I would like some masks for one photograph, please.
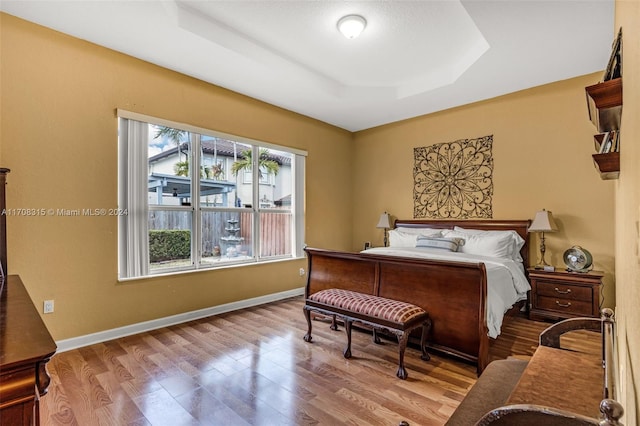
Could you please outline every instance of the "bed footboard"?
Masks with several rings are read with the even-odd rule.
[[[415,304],[428,312],[432,321],[432,328],[428,339],[430,348],[477,364],[478,374],[488,365],[489,352],[489,340],[485,312],[487,290],[485,266],[481,263],[468,263],[385,256],[362,253],[351,253],[312,248],[306,248],[309,265],[305,296],[330,288],[339,288]]]

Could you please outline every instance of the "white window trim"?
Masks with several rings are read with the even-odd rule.
[[[173,121],[129,111],[121,109],[116,110],[118,118],[123,118],[150,123],[173,128],[177,128],[194,133],[198,133],[209,136],[235,140],[235,141],[277,150],[285,150],[293,154],[307,157],[308,151],[282,145],[278,145],[263,141],[248,138],[228,133],[221,132],[196,126],[190,124]]]
[[[143,132],[140,126],[130,124],[137,122],[148,123],[189,131],[192,136],[191,162],[194,170],[200,170],[200,156],[195,154],[199,152],[200,138],[193,135],[197,134],[228,139],[251,145],[255,151],[262,147],[291,153],[296,158],[292,162],[292,193],[294,201],[290,210],[294,222],[292,244],[292,254],[284,259],[276,257],[262,258],[254,248],[255,261],[240,265],[250,265],[304,257],[304,175],[306,151],[247,138],[124,110],[116,109],[119,122],[119,151],[119,186],[118,200],[120,206],[127,209],[128,215],[119,217],[118,244],[118,259],[119,277],[120,281],[203,270],[216,269],[231,266],[241,266],[231,262],[220,265],[198,264],[193,257],[200,254],[200,212],[211,208],[199,208],[196,213],[193,205],[191,209],[192,213],[192,266],[166,270],[149,271],[148,216],[150,209],[156,210],[155,206],[149,206],[147,200],[147,168],[130,166],[143,160],[148,161],[147,144],[130,144],[131,137],[141,138],[146,141],[149,136],[133,134]],[[253,210],[256,215],[270,211],[259,207],[259,190],[254,190]],[[254,182],[259,182],[257,171],[258,155],[253,155]],[[199,185],[192,185],[192,200],[199,200]],[[254,220],[254,235],[260,235],[259,220]],[[255,249],[259,245],[259,241],[254,239]],[[133,188],[131,182],[138,182]]]

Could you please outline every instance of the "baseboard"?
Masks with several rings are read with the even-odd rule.
[[[203,309],[183,313],[153,320],[129,325],[73,338],[56,341],[58,353],[110,340],[177,324],[223,313],[251,307],[305,294],[304,293],[304,287],[300,288],[239,301]]]

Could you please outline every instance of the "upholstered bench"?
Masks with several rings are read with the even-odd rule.
[[[347,337],[347,345],[343,354],[345,358],[351,358],[351,329],[354,321],[368,325],[373,328],[374,342],[379,343],[376,333],[377,329],[387,330],[397,336],[399,347],[399,365],[396,375],[401,379],[406,379],[408,374],[404,366],[404,355],[410,332],[418,327],[422,327],[422,332],[420,345],[422,353],[421,358],[426,361],[431,358],[426,350],[426,339],[431,326],[431,321],[427,312],[423,309],[410,303],[390,299],[357,292],[339,289],[326,289],[307,296],[304,311],[309,330],[304,337],[305,342],[312,342],[312,326],[310,314],[313,311],[332,316],[338,316],[344,319],[345,329]]]

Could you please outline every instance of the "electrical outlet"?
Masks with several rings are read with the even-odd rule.
[[[43,311],[45,314],[54,312],[54,300],[45,300],[44,303],[44,307]]]
[[[304,268],[300,268],[299,270],[299,274],[301,277],[305,275],[305,270]]]

